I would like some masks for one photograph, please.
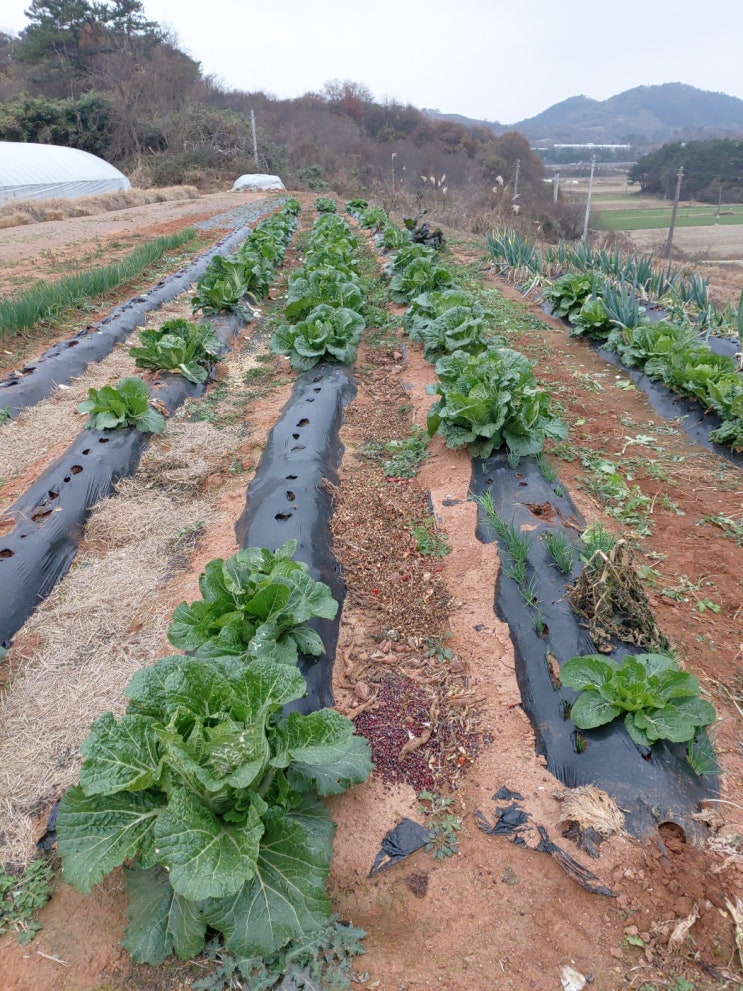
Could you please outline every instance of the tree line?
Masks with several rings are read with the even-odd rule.
[[[497,136],[489,129],[432,119],[414,107],[391,101],[379,103],[363,84],[332,79],[318,92],[282,101],[258,91],[229,90],[202,72],[200,64],[179,49],[177,38],[146,17],[141,0],[33,0],[26,12],[29,24],[17,37],[0,33],[0,140],[61,144],[86,150],[109,160],[142,185],[194,184],[211,189],[244,172],[264,171],[281,175],[288,187],[382,196],[389,207],[405,196],[417,209],[442,212],[451,203],[473,225],[492,226],[494,216],[542,219],[545,231],[570,236],[574,219],[554,208],[541,160],[516,131]],[[251,110],[257,123],[258,161],[254,161]]]
[[[631,169],[628,175],[628,182],[639,184],[643,193],[661,196],[666,199],[673,199],[679,168],[684,167],[680,198],[684,200],[735,203],[743,202],[743,141],[731,139],[706,140],[666,144],[655,151],[641,157]]]

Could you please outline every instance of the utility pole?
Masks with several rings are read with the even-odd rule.
[[[518,187],[520,167],[520,159],[517,159],[516,163],[514,181],[514,190],[512,199],[515,201],[518,196]]]
[[[556,172],[553,179],[553,203],[556,204],[558,199],[558,195],[560,174],[559,172]]]
[[[593,155],[591,161],[591,166],[587,199],[585,216],[584,221],[584,226],[581,241],[585,243],[587,239],[592,194],[592,190],[596,160],[596,155]]]
[[[667,260],[670,260],[671,256],[673,238],[679,202],[684,169],[682,164],[679,169],[677,176],[677,181],[674,201],[667,240],[662,257]]]
[[[259,165],[256,126],[254,110],[251,108],[250,112],[252,136],[253,148],[253,156],[256,167]]]

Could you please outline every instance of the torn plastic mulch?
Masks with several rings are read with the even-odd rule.
[[[0,646],[7,649],[13,636],[68,570],[76,554],[84,523],[97,502],[111,495],[118,480],[135,472],[142,453],[149,443],[150,436],[133,427],[109,431],[83,430],[71,445],[14,504],[2,514],[3,519],[13,521],[13,527],[0,538]],[[203,395],[206,386],[190,383],[180,375],[164,372],[150,380],[150,396],[170,414],[188,398]],[[221,315],[210,320],[225,346],[244,324],[235,316]]]
[[[581,570],[576,563],[571,576],[565,576],[553,566],[543,540],[546,531],[559,531],[575,544],[575,531],[584,528],[580,515],[563,489],[543,476],[533,458],[522,459],[517,469],[510,468],[505,452],[499,452],[487,460],[473,459],[471,490],[476,500],[488,493],[499,517],[529,537],[527,577],[532,605],[527,604],[521,588],[502,566],[496,582],[494,609],[499,619],[508,623],[515,652],[516,673],[524,709],[535,732],[537,752],[546,757],[548,770],[569,788],[591,784],[606,791],[626,814],[627,831],[639,836],[651,835],[662,821],[674,821],[692,836],[703,836],[703,827],[691,817],[701,801],[717,795],[716,778],[696,776],[686,759],[686,746],[659,741],[650,752],[636,748],[619,719],[595,730],[578,731],[566,714],[578,693],[560,686],[558,666],[572,657],[598,652],[566,598],[567,585]],[[495,539],[480,506],[477,536],[484,543]],[[639,649],[615,640],[612,657],[618,659]],[[501,543],[501,558],[508,556]]]
[[[122,341],[138,327],[144,325],[147,313],[185,292],[194,281],[201,276],[214,255],[228,255],[251,234],[253,227],[245,224],[225,237],[189,264],[156,284],[144,293],[117,306],[99,323],[81,331],[73,337],[56,343],[49,348],[36,360],[13,372],[0,382],[0,409],[8,409],[14,417],[22,410],[42,400],[61,384],[66,384],[83,372],[88,364],[101,361]],[[275,208],[277,200],[273,199],[263,204],[256,205],[251,212],[255,221]]]
[[[485,834],[507,836],[514,844],[551,855],[569,877],[590,893],[614,897],[615,893],[601,884],[600,879],[551,840],[545,827],[532,821],[531,815],[517,804],[524,796],[504,788],[493,794],[493,801],[511,801],[510,805],[496,806],[494,821],[490,822],[482,811],[476,810],[473,815],[477,825]]]
[[[430,829],[406,817],[401,820],[398,824],[386,833],[382,840],[381,845],[368,876],[371,877],[397,864],[427,844],[431,837]]]
[[[329,522],[343,449],[339,434],[344,408],[355,397],[357,386],[353,370],[347,366],[322,362],[298,377],[292,394],[271,431],[254,476],[247,490],[246,507],[235,527],[239,547],[262,546],[273,550],[289,539],[297,540],[296,560],[307,563],[311,577],[328,585],[340,608],[334,620],[314,619],[309,622],[323,640],[326,652],[317,658],[300,656],[299,667],[307,683],[308,696],[291,704],[288,708],[306,712],[333,705],[332,686],[332,666],[338,639],[340,614],[346,590],[340,567],[332,553]]]

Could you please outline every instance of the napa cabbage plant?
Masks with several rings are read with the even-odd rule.
[[[452,286],[454,282],[454,277],[450,270],[438,261],[434,249],[423,249],[433,252],[433,257],[418,256],[414,258],[403,268],[396,270],[390,280],[390,294],[392,301],[400,303],[407,303],[420,294],[426,292]]]
[[[391,224],[382,227],[377,236],[376,243],[381,249],[396,250],[411,242],[410,233]]]
[[[135,360],[137,367],[159,370],[169,370],[180,374],[189,381],[199,384],[206,382],[208,375],[208,368],[211,363],[221,360],[222,345],[210,323],[195,324],[187,320],[180,318],[166,321],[157,329],[144,330],[140,332],[140,346],[131,347],[128,352]]]
[[[552,314],[556,317],[567,319],[571,323],[575,323],[584,304],[595,292],[597,280],[595,273],[568,273],[543,286],[542,297],[550,305]]]
[[[592,296],[585,300],[577,314],[571,318],[572,322],[571,336],[584,336],[596,339],[604,339],[609,336],[614,326],[602,299]]]
[[[664,654],[651,653],[625,656],[618,667],[601,655],[575,656],[560,667],[560,680],[562,684],[581,693],[572,706],[570,717],[579,729],[592,729],[610,722],[624,714],[625,727],[632,740],[639,745],[650,746],[660,739],[680,743],[692,740],[706,727],[712,725],[716,718],[714,707],[700,696],[700,684],[694,677],[680,669],[674,659]]]
[[[738,373],[728,373],[715,380],[708,383],[708,400],[712,409],[723,419],[723,424],[710,433],[710,439],[716,443],[729,445],[734,451],[743,450],[743,377]]]
[[[332,360],[349,364],[355,361],[362,332],[365,326],[364,318],[354,310],[343,307],[334,307],[321,303],[309,313],[306,318],[293,325],[284,323],[276,329],[269,343],[270,348],[274,353],[288,355],[292,367],[299,370],[307,370],[322,360]]]
[[[238,251],[237,255],[242,261],[254,259],[259,256],[269,263],[272,268],[277,266],[284,257],[287,241],[287,237],[292,227],[285,228],[283,224],[281,228],[261,227],[256,228]]]
[[[387,212],[383,208],[377,207],[368,207],[359,213],[359,222],[360,226],[371,231],[378,232],[387,226],[389,221]]]
[[[694,328],[689,325],[672,324],[665,322],[652,323],[642,322],[632,328],[617,327],[611,332],[607,341],[607,347],[617,353],[625,365],[643,368],[651,358],[663,360],[666,356],[679,349],[685,349],[698,343],[698,335]]]
[[[481,352],[489,344],[497,343],[504,344],[504,338],[487,337],[484,317],[477,314],[475,308],[464,306],[455,306],[448,309],[420,329],[420,336],[424,349],[424,357],[431,362],[444,355],[461,349],[472,354]]]
[[[347,274],[336,267],[324,265],[309,271],[305,268],[292,275],[289,280],[288,295],[284,312],[287,319],[291,322],[305,318],[316,306],[323,304],[360,311],[364,301],[364,292],[356,273]]]
[[[266,219],[252,232],[238,251],[228,257],[216,256],[211,259],[206,270],[197,283],[196,292],[192,300],[194,312],[201,310],[206,314],[214,314],[224,311],[233,312],[246,322],[250,321],[253,315],[249,304],[266,295],[270,286],[275,268],[283,258],[289,240],[296,227],[292,202],[288,200],[282,213]]]
[[[549,395],[538,387],[533,370],[533,363],[520,353],[507,348],[489,348],[476,356],[460,350],[439,359],[435,366],[438,383],[427,387],[428,394],[440,396],[429,409],[427,421],[429,436],[437,434],[443,437],[448,447],[459,448],[466,446],[472,455],[486,458],[505,445],[511,458],[515,459],[540,453],[547,438],[564,438],[567,434],[566,426],[551,414]]]
[[[409,240],[406,244],[401,247],[384,267],[385,274],[390,276],[396,272],[402,271],[412,261],[423,258],[432,261],[436,259],[437,255],[435,249],[419,244],[414,244]]]
[[[734,450],[743,449],[743,380],[732,357],[716,354],[700,343],[697,331],[693,326],[663,322],[653,324],[642,322],[632,328],[616,328],[609,336],[607,347],[615,350],[626,365],[640,367],[649,378],[663,381],[669,388],[697,399],[705,410],[713,410],[724,422],[709,434],[713,442],[729,446]]]
[[[365,779],[371,770],[368,742],[354,734],[353,723],[335,710],[325,709],[305,715],[282,710],[305,693],[305,680],[297,668],[259,657],[249,667],[236,657],[206,659],[174,654],[136,673],[126,691],[129,706],[118,720],[109,712],[97,719],[82,747],[84,759],[79,782],[64,793],[57,818],[58,850],[67,882],[86,893],[113,869],[123,864],[131,920],[123,944],[136,961],[158,966],[172,952],[184,960],[202,952],[208,929],[221,933],[226,947],[240,958],[269,957],[293,940],[302,941],[328,927],[331,907],[326,890],[335,827],[319,796],[334,795]]]
[[[726,420],[718,427],[710,433],[710,439],[715,443],[728,446],[734,451],[743,451],[743,402],[739,402],[738,405],[740,411],[737,418]]]
[[[86,423],[86,429],[109,430],[131,427],[146,433],[161,433],[165,431],[166,425],[165,417],[149,405],[149,392],[146,383],[139,377],[127,377],[119,381],[116,386],[104,386],[100,389],[90,388],[88,392],[88,398],[77,406],[78,412],[90,414]]]
[[[341,240],[319,239],[310,244],[305,255],[305,271],[310,271],[324,267],[333,268],[350,280],[359,278],[359,263],[357,257],[356,242],[348,240]]]
[[[709,382],[707,388],[708,397],[711,407],[722,417],[726,419],[743,419],[743,376],[739,373],[725,373],[715,380]]]
[[[260,658],[268,658],[278,663],[296,663],[299,653],[312,656],[320,655],[324,648],[321,638],[308,622],[314,618],[334,619],[338,607],[328,586],[310,577],[306,564],[292,560],[297,544],[291,539],[272,552],[265,548],[245,548],[226,560],[219,558],[209,562],[200,577],[199,585],[202,598],[190,604],[183,602],[176,608],[168,632],[168,638],[174,647],[203,656],[240,655],[246,662]]]
[[[420,294],[411,301],[403,317],[403,324],[412,341],[422,341],[422,332],[431,323],[448,310],[457,307],[467,308],[476,319],[493,319],[493,312],[485,309],[473,293],[466,289],[454,287]]]
[[[655,378],[661,378],[669,388],[695,397],[707,409],[711,407],[710,387],[723,376],[737,374],[735,361],[729,356],[715,354],[702,344],[685,348],[674,349],[663,356],[663,360],[651,359],[645,365],[646,375]]]
[[[207,315],[217,314],[223,311],[232,312],[245,322],[252,320],[252,311],[248,304],[248,281],[243,263],[236,257],[225,258],[216,256],[211,259],[206,270],[197,283],[195,293],[191,300],[194,313],[200,310]]]

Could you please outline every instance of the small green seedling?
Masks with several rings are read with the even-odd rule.
[[[90,414],[86,424],[86,429],[105,430],[133,427],[143,432],[150,433],[161,433],[165,431],[166,423],[164,416],[149,405],[149,395],[146,383],[138,377],[128,377],[119,381],[116,387],[104,386],[100,389],[90,388],[88,392],[88,399],[77,406],[78,412]]]
[[[411,527],[411,533],[415,541],[418,552],[422,555],[428,557],[444,557],[452,551],[448,543],[446,535],[438,533],[436,529],[436,522],[434,516],[428,516],[421,523]]]
[[[19,942],[24,945],[32,941],[42,927],[35,914],[50,898],[52,891],[53,870],[49,861],[42,858],[30,863],[23,872],[17,875],[8,872],[4,866],[0,866],[0,936],[9,933],[15,933]]]
[[[562,573],[567,575],[571,573],[573,568],[575,558],[573,546],[566,536],[558,531],[545,531],[544,538],[545,545],[549,554],[556,566]]]
[[[452,635],[448,632],[442,637],[436,637],[430,636],[425,638],[425,657],[435,657],[439,662],[454,660],[454,652],[449,648],[444,645],[444,640]]]
[[[411,478],[415,476],[419,468],[428,456],[428,433],[418,426],[414,426],[410,435],[402,440],[392,440],[384,445],[385,450],[392,456],[384,462],[384,469],[387,476],[398,478]]]
[[[457,835],[462,825],[461,818],[450,811],[454,800],[423,790],[418,796],[419,802],[418,810],[428,818],[430,824],[429,835],[425,848],[435,859],[442,860],[459,853]]]
[[[588,526],[584,531],[581,538],[585,549],[581,556],[581,560],[586,564],[598,550],[605,555],[609,553],[614,549],[618,538],[609,531],[600,523],[595,523]]]

